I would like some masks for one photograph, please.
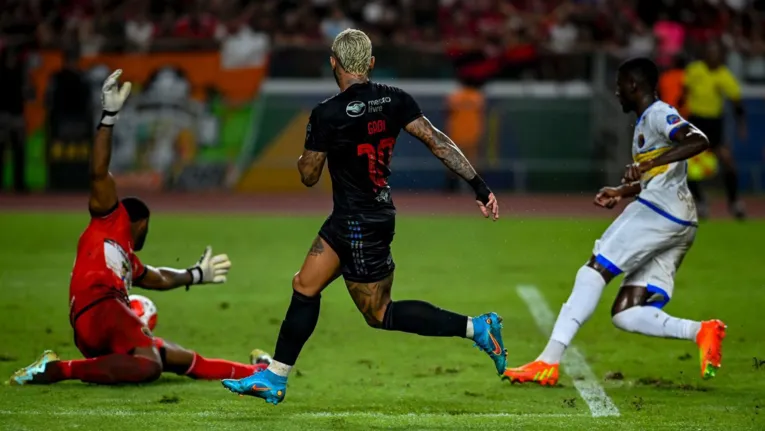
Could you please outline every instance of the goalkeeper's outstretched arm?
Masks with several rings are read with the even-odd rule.
[[[118,200],[115,181],[109,171],[109,166],[111,158],[111,150],[112,128],[116,122],[118,114],[130,92],[131,85],[128,81],[120,87],[118,78],[123,71],[117,70],[108,77],[102,86],[102,116],[95,138],[90,161],[90,188],[89,209],[92,215],[99,216],[107,214],[117,206]]]
[[[137,277],[133,282],[136,286],[152,290],[168,290],[184,286],[188,287],[194,284],[225,283],[231,266],[231,262],[226,254],[212,256],[212,248],[208,246],[205,250],[202,256],[196,264],[184,270],[163,267],[161,268],[155,268],[147,265],[144,272]]]

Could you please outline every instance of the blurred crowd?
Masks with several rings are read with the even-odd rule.
[[[531,73],[558,77],[580,73],[576,59],[594,51],[607,51],[618,57],[653,55],[665,67],[679,54],[691,53],[711,39],[721,39],[727,47],[729,65],[742,79],[765,80],[765,39],[762,26],[765,0],[0,0],[0,46],[49,47],[75,47],[85,56],[107,51],[132,51],[212,49],[219,46],[230,54],[235,64],[261,61],[268,52],[286,47],[323,48],[338,33],[348,27],[358,27],[368,32],[377,46],[397,46],[409,51],[443,54],[458,62],[468,57],[470,64],[491,71],[500,62]]]

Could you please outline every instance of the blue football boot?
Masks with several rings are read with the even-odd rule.
[[[267,369],[242,379],[228,379],[222,380],[222,385],[235,394],[253,396],[264,399],[267,402],[276,405],[284,399],[286,392],[286,388],[287,378],[278,375]]]
[[[44,373],[48,363],[58,361],[60,360],[56,353],[47,349],[35,362],[30,365],[15,372],[10,378],[7,384],[12,385],[22,385],[35,383],[34,378],[38,375]]]
[[[498,374],[501,375],[505,371],[507,364],[506,358],[507,353],[503,343],[501,332],[502,326],[502,318],[495,313],[491,312],[483,315],[472,318],[474,333],[473,340],[478,348],[488,354],[494,363]]]

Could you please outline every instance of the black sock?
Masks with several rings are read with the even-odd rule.
[[[738,180],[736,171],[732,170],[727,170],[724,175],[724,180],[728,202],[732,204],[736,202],[738,198]]]
[[[412,333],[424,336],[441,337],[465,337],[468,317],[438,308],[428,302],[413,300],[391,302],[386,309],[382,329]]]
[[[320,307],[320,295],[313,297],[308,297],[298,292],[293,291],[293,295],[284,320],[281,326],[273,358],[274,360],[290,366],[294,365],[304,345],[312,334],[318,322]]]
[[[704,205],[705,201],[701,188],[700,182],[696,181],[688,181],[688,186],[691,193],[696,203],[700,205]]]

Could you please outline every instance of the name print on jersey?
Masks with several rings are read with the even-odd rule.
[[[351,101],[346,107],[346,114],[351,117],[358,117],[362,115],[366,112],[366,106],[364,102],[358,101]]]
[[[384,132],[386,131],[386,121],[384,120],[374,120],[376,121],[372,121],[368,122],[368,134],[371,135]]]

